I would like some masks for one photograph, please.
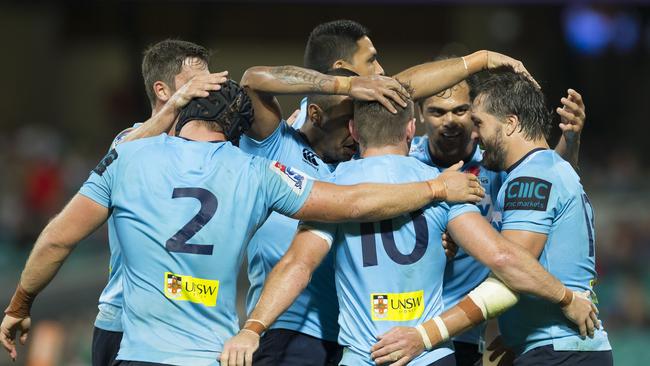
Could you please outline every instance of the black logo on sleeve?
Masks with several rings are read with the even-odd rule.
[[[93,170],[93,172],[94,172],[100,176],[102,176],[105,171],[109,165],[113,163],[118,157],[118,153],[115,149],[111,149],[109,152],[100,162]]]
[[[519,177],[508,183],[505,195],[504,211],[509,210],[525,210],[546,211],[550,195],[552,184],[548,181],[532,177]]]
[[[317,160],[316,158],[316,154],[313,152],[305,148],[302,153],[303,155],[304,160],[311,165],[315,167],[317,167],[319,165]]]

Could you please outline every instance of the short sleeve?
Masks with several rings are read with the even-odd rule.
[[[289,166],[286,166],[277,161],[273,161],[266,159],[259,159],[260,163],[258,166],[262,170],[260,176],[263,177],[261,184],[263,188],[266,201],[268,207],[277,212],[290,217],[300,210],[306,201],[311,191],[314,182],[303,173]]]
[[[260,141],[251,138],[246,135],[244,135],[240,138],[239,147],[247,153],[259,156],[271,157],[278,156],[283,146],[282,142],[283,140],[283,136],[288,133],[289,127],[285,120],[282,120],[272,134]]]
[[[510,180],[506,185],[503,198],[503,207],[502,230],[519,230],[528,231],[545,234],[549,233],[553,222],[556,203],[558,201],[557,194],[557,188],[554,189],[552,182],[539,178],[527,176],[523,176]]]
[[[92,171],[89,177],[79,190],[79,193],[91,199],[104,207],[111,208],[111,195],[116,172],[116,162],[118,158],[118,153],[116,149],[111,149],[108,153]]]
[[[480,211],[476,205],[464,203],[465,204],[453,204],[449,205],[448,221],[450,221],[457,217],[461,215],[469,212],[473,212],[480,213]]]

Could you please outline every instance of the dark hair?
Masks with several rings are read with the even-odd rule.
[[[208,64],[209,52],[205,48],[196,44],[185,41],[173,39],[166,39],[148,47],[144,53],[142,64],[142,74],[146,92],[151,104],[155,105],[156,97],[153,90],[153,84],[159,80],[174,88],[174,77],[181,72],[183,62],[188,58],[197,58]]]
[[[367,29],[357,22],[349,20],[337,20],[318,25],[312,31],[308,39],[304,55],[304,67],[324,73],[331,68],[333,63],[340,59],[350,61],[353,55],[358,50],[357,41],[369,33]]]
[[[518,116],[520,129],[524,134],[525,138],[532,140],[542,138],[548,138],[552,125],[552,114],[547,108],[544,94],[530,80],[520,73],[516,73],[511,66],[502,66],[484,74],[477,78],[469,79],[470,84],[470,97],[472,101],[479,97],[483,98],[481,102],[485,111],[490,114],[502,119],[509,115]]]
[[[391,100],[390,101],[398,112],[396,114],[390,113],[383,105],[376,101],[367,101],[355,100],[354,105],[354,125],[358,133],[360,145],[364,147],[375,146],[394,145],[405,139],[406,127],[407,123],[413,118],[414,114],[413,101],[406,97],[407,107],[402,107]],[[410,94],[412,92],[407,84],[401,84]]]
[[[314,104],[318,105],[321,109],[326,110],[334,104],[340,100],[337,97],[340,95],[314,94],[307,96],[307,104]],[[334,76],[338,76],[349,77],[358,76],[358,74],[350,70],[342,68],[337,68],[335,69],[331,69],[324,73],[327,75]]]

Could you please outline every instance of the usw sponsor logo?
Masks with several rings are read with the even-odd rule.
[[[211,307],[216,306],[219,284],[219,280],[212,280],[196,278],[189,276],[176,274],[169,272],[165,272],[165,284],[164,293],[167,298],[178,301],[188,301],[205,305]]]
[[[422,316],[424,309],[423,290],[401,293],[371,293],[371,313],[373,321],[407,321],[417,319]]]

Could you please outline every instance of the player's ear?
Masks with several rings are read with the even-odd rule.
[[[355,142],[359,143],[359,135],[355,125],[353,119],[350,119],[348,126],[350,134],[354,140]]]
[[[152,87],[157,99],[165,103],[170,99],[173,93],[170,87],[165,83],[161,81],[155,81]]]
[[[511,136],[519,127],[519,120],[517,116],[515,115],[507,115],[505,121],[504,131],[507,136]]]
[[[349,65],[347,62],[341,59],[335,61],[332,68],[335,69],[343,68],[347,68],[347,65]]]
[[[316,126],[319,127],[322,125],[323,119],[323,111],[318,105],[314,104],[309,104],[307,108],[307,116],[310,121]]]
[[[406,133],[407,143],[410,144],[410,143],[413,139],[415,135],[416,129],[416,123],[415,125],[416,120],[414,116],[407,124],[406,127]]]

